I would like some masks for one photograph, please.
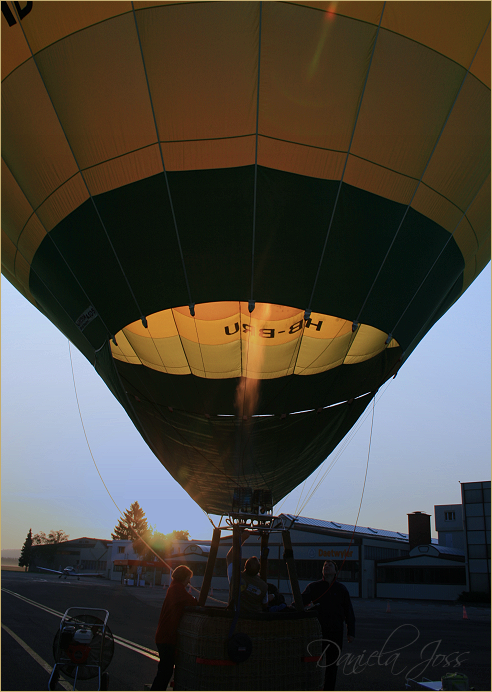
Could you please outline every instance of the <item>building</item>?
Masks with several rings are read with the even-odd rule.
[[[99,572],[107,578],[111,570],[111,540],[83,537],[77,539],[66,541],[56,544],[49,544],[33,545],[29,571],[36,571],[38,567],[62,571],[66,566],[71,566],[80,571],[86,570],[92,572]]]
[[[322,565],[326,559],[335,559],[341,569],[339,577],[353,597],[375,597],[375,566],[378,559],[386,557],[399,557],[408,554],[408,534],[366,527],[356,527],[331,521],[325,521],[290,515],[280,515],[275,522],[274,528],[269,538],[268,581],[274,583],[280,591],[289,597],[291,590],[283,554],[284,550],[281,533],[282,527],[289,528],[299,582],[302,591],[310,582],[321,578]],[[165,561],[172,568],[185,563],[194,573],[192,584],[197,588],[201,587],[210,548],[210,541],[176,541]],[[232,533],[224,531],[219,547],[212,582],[213,593],[223,600],[227,600],[229,585],[226,568],[226,555],[232,545]],[[133,579],[140,559],[132,553],[131,541],[113,541],[113,562],[112,579],[123,580],[122,572],[132,574]],[[169,569],[157,561],[148,564],[141,562],[142,568],[141,572],[146,582],[165,586],[170,582]],[[253,555],[260,555],[260,537],[251,536],[242,547],[243,560]]]
[[[210,541],[180,540],[173,543],[170,553],[164,560],[154,559],[150,561],[143,560],[140,555],[134,552],[131,540],[113,540],[112,545],[110,579],[116,581],[120,581],[129,585],[137,585],[137,578],[140,585],[167,586],[170,582],[170,568],[174,569],[178,564],[187,564],[193,571],[195,576],[193,584],[197,586],[196,577],[203,577],[210,548]]]
[[[371,598],[376,597],[376,563],[378,559],[404,556],[408,554],[408,534],[381,529],[343,524],[338,522],[299,517],[286,514],[278,517],[278,524],[290,529],[291,539],[301,591],[312,581],[320,579],[323,564],[326,559],[335,560],[339,568],[339,579],[347,588],[352,597]],[[269,565],[274,582],[281,592],[290,592],[290,585],[287,579],[285,564],[282,558],[283,550],[281,534],[277,533],[270,540],[271,547]]]
[[[288,599],[292,594],[283,553],[282,529],[289,530],[301,592],[312,581],[320,579],[323,564],[326,559],[336,560],[339,568],[339,578],[354,598],[392,598],[454,600],[465,590],[490,595],[490,481],[461,484],[462,504],[435,505],[435,523],[438,539],[431,538],[430,515],[421,511],[408,514],[408,533],[352,525],[285,514],[275,517],[269,539],[268,578]],[[167,586],[170,582],[170,571],[180,564],[187,564],[194,573],[192,585],[200,590],[210,550],[211,540],[175,541],[165,560],[144,561],[134,552],[131,539],[109,541],[84,537],[56,545],[34,546],[32,569],[36,566],[61,569],[69,565],[77,568],[104,572],[107,578],[131,585]],[[227,603],[229,587],[226,568],[226,554],[232,546],[231,528],[224,529],[220,542],[212,580],[212,592],[219,602]],[[251,535],[242,548],[242,560],[260,553],[260,537]]]
[[[449,505],[437,505],[434,507],[435,515],[435,529],[438,534],[438,541],[439,545],[464,551],[465,549],[465,538],[464,534],[462,504],[451,504]]]
[[[467,591],[474,593],[487,594],[489,598],[491,590],[490,586],[491,534],[491,481],[473,482],[461,483],[461,488],[466,560],[466,577]]]
[[[344,524],[337,522],[283,514],[276,518],[269,536],[268,581],[274,584],[289,602],[292,597],[291,588],[283,553],[282,529],[289,529],[299,584],[301,591],[311,582],[321,578],[323,562],[328,559],[335,560],[339,568],[339,580],[346,586],[352,598],[405,598],[443,600],[454,600],[466,588],[464,552],[438,544],[437,539],[431,539],[430,516],[424,512],[415,512],[408,515],[409,533]],[[201,586],[210,549],[210,541],[175,541],[164,565],[157,561],[145,563],[132,552],[131,541],[113,541],[113,565],[112,578],[122,580],[129,577],[135,585],[137,577],[136,570],[141,567],[139,581],[149,584],[168,586],[170,578],[169,568],[173,569],[180,564],[187,564],[194,573],[192,584],[198,590]],[[226,555],[232,545],[232,534],[229,529],[221,538],[212,581],[213,596],[223,603],[227,602],[229,587],[226,569]],[[260,537],[250,536],[241,549],[243,561],[253,555],[260,556]]]
[[[414,546],[406,558],[383,560],[377,562],[377,596],[381,598],[426,599],[434,601],[441,600],[455,600],[466,588],[465,552],[456,549],[434,544]]]

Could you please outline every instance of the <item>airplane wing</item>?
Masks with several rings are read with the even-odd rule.
[[[72,572],[71,575],[73,576],[82,577],[80,576],[89,577],[104,577],[104,574],[100,573],[83,573],[85,572],[78,573]]]
[[[47,568],[39,567],[36,569],[46,571],[54,573],[61,575],[63,574],[63,572],[56,570],[49,569]]]

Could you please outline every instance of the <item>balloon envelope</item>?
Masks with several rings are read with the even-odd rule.
[[[298,485],[326,458],[355,423],[379,387],[394,374],[429,329],[462,294],[490,259],[490,5],[482,2],[197,3],[58,2],[2,4],[2,266],[3,274],[89,358],[164,466],[207,512],[228,513],[236,485],[271,489],[275,503]]]

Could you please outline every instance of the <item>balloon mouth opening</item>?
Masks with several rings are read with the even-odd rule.
[[[120,330],[110,342],[112,356],[117,360],[169,374],[195,376],[210,379],[241,378],[236,391],[240,398],[248,380],[249,391],[254,380],[272,379],[293,375],[305,376],[324,372],[344,364],[349,365],[369,360],[388,348],[399,347],[398,342],[386,333],[372,326],[321,313],[306,312],[302,309],[274,304],[242,301],[223,301],[210,303],[194,304],[192,312],[189,305],[162,310],[130,324]]]

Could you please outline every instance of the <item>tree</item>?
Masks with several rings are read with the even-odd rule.
[[[133,542],[133,548],[136,553],[140,555],[143,560],[153,561],[156,552],[158,556],[164,558],[169,555],[172,545],[175,541],[182,540],[190,541],[189,531],[179,530],[174,530],[167,534],[163,534],[154,530],[156,528],[149,528],[146,532]]]
[[[31,528],[30,528],[23,546],[21,550],[21,554],[19,558],[18,565],[22,567],[23,566],[25,567],[25,571],[27,571],[30,563],[32,553],[31,550],[33,540],[32,537],[32,532]]]
[[[114,532],[111,534],[113,539],[118,540],[135,540],[136,536],[143,536],[149,529],[145,515],[137,500],[130,506],[129,510],[125,510],[124,517],[120,517],[118,523],[115,527]]]
[[[57,544],[68,540],[70,536],[62,530],[56,530],[58,531],[51,530],[47,537],[44,532],[40,532],[36,534],[32,537],[32,543],[36,545],[45,544]]]
[[[47,536],[44,532],[39,532],[32,537],[32,543],[31,558],[32,560],[39,556],[36,546],[41,545],[51,546],[48,548],[43,548],[42,553],[43,559],[47,560],[48,563],[53,563],[57,550],[57,545],[69,539],[69,535],[62,530],[51,530]]]

